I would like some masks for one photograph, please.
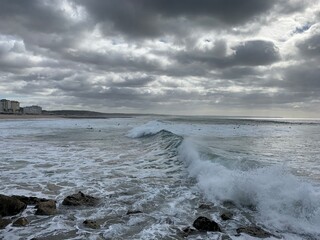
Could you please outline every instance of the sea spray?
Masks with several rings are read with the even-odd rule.
[[[246,170],[230,168],[223,165],[223,161],[205,158],[209,155],[199,152],[197,145],[189,139],[184,141],[179,148],[179,157],[186,165],[191,178],[195,178],[199,187],[209,201],[222,203],[225,201],[232,201],[240,208],[253,214],[257,222],[267,226],[275,231],[284,232],[290,232],[298,234],[305,234],[320,235],[320,204],[319,200],[320,194],[320,188],[305,180],[292,174],[285,168],[277,165],[267,166],[263,166]]]

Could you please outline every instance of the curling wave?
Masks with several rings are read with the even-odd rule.
[[[320,204],[319,200],[320,196],[320,187],[312,183],[295,176],[283,167],[275,165],[271,166],[263,166],[252,168],[236,168],[224,165],[220,158],[213,159],[207,158],[208,154],[200,152],[197,148],[196,144],[189,140],[184,140],[179,149],[179,158],[186,163],[190,177],[195,178],[198,186],[207,199],[216,203],[222,203],[226,201],[230,201],[236,204],[238,208],[248,212],[254,216],[255,220],[275,231],[304,235],[312,238],[316,236],[320,238]]]

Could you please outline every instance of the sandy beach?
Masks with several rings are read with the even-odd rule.
[[[7,114],[0,114],[0,120],[17,120],[22,119],[20,120],[29,119],[40,119],[57,118],[61,118],[61,116],[53,115],[23,115]]]

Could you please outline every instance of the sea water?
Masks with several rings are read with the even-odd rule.
[[[0,231],[0,239],[185,239],[181,232],[184,227],[190,226],[198,216],[206,216],[218,222],[224,233],[201,233],[188,236],[187,239],[235,239],[256,239],[245,234],[237,235],[236,229],[245,226],[258,226],[273,234],[269,239],[320,239],[320,122],[316,120],[262,119],[248,119],[201,117],[161,117],[150,116],[133,118],[87,119],[12,120],[0,121],[0,193],[7,195],[22,195],[48,198],[57,200],[58,214],[54,216],[34,216],[34,207],[30,206],[20,215],[27,217],[30,223],[25,227],[18,228],[11,225]],[[80,191],[101,199],[98,207],[66,207],[61,204],[65,197]],[[82,222],[87,219],[96,220],[100,225],[100,229],[90,229],[85,227]],[[225,211],[231,211],[234,217],[228,221],[221,221],[220,214]],[[127,215],[127,211],[140,211],[141,213]],[[209,205],[210,209],[199,208],[201,204]]]

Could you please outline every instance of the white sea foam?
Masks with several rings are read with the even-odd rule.
[[[230,199],[238,205],[234,221],[222,223],[225,231],[232,236],[243,219],[245,223],[251,223],[243,212],[255,217],[256,221],[251,222],[260,224],[273,231],[279,230],[282,236],[289,236],[285,239],[302,239],[299,234],[306,234],[315,238],[319,232],[316,227],[319,223],[318,187],[291,174],[283,164],[276,164],[282,161],[289,162],[293,155],[298,157],[292,161],[299,169],[304,168],[317,174],[317,141],[319,135],[314,126],[296,126],[290,129],[288,125],[279,126],[270,124],[261,126],[244,124],[240,126],[233,124],[210,124],[179,122],[164,120],[147,122],[152,118],[143,117],[130,119],[78,120],[7,121],[0,124],[1,158],[1,194],[19,194],[57,199],[60,214],[52,218],[34,216],[35,208],[28,208],[23,214],[32,219],[27,228],[16,228],[9,226],[0,233],[0,238],[8,239],[59,236],[64,239],[94,239],[99,237],[129,239],[177,239],[177,229],[190,225],[201,212],[198,208],[200,202],[204,200],[202,194],[215,203],[217,208],[222,207],[219,203]],[[67,209],[61,205],[63,198],[80,190],[91,195],[101,198],[101,204],[96,208]],[[84,227],[82,223],[86,219],[98,219],[102,227],[97,230],[91,230]],[[180,162],[177,158],[176,146],[181,143],[181,135],[186,139],[179,149]],[[126,216],[127,210],[141,210],[142,214]],[[212,211],[212,219],[220,221],[219,212]],[[248,210],[247,205],[255,206],[257,211]],[[207,235],[208,239],[221,239],[217,236]],[[251,239],[246,235],[234,239]]]
[[[158,121],[151,121],[147,123],[132,129],[132,131],[131,129],[127,135],[127,136],[133,138],[137,138],[145,136],[153,135],[163,130],[163,126],[164,127],[162,123]]]
[[[320,188],[311,183],[293,175],[285,169],[279,166],[260,167],[245,171],[238,169],[231,169],[226,167],[220,162],[216,162],[201,155],[194,144],[189,140],[185,140],[179,149],[180,158],[186,163],[190,176],[197,179],[198,185],[208,199],[214,202],[222,202],[226,200],[232,201],[240,207],[246,208],[247,207],[254,207],[257,211],[253,212],[257,221],[264,225],[269,227],[275,231],[286,232],[290,232],[320,235],[320,204],[319,200],[320,194]]]

